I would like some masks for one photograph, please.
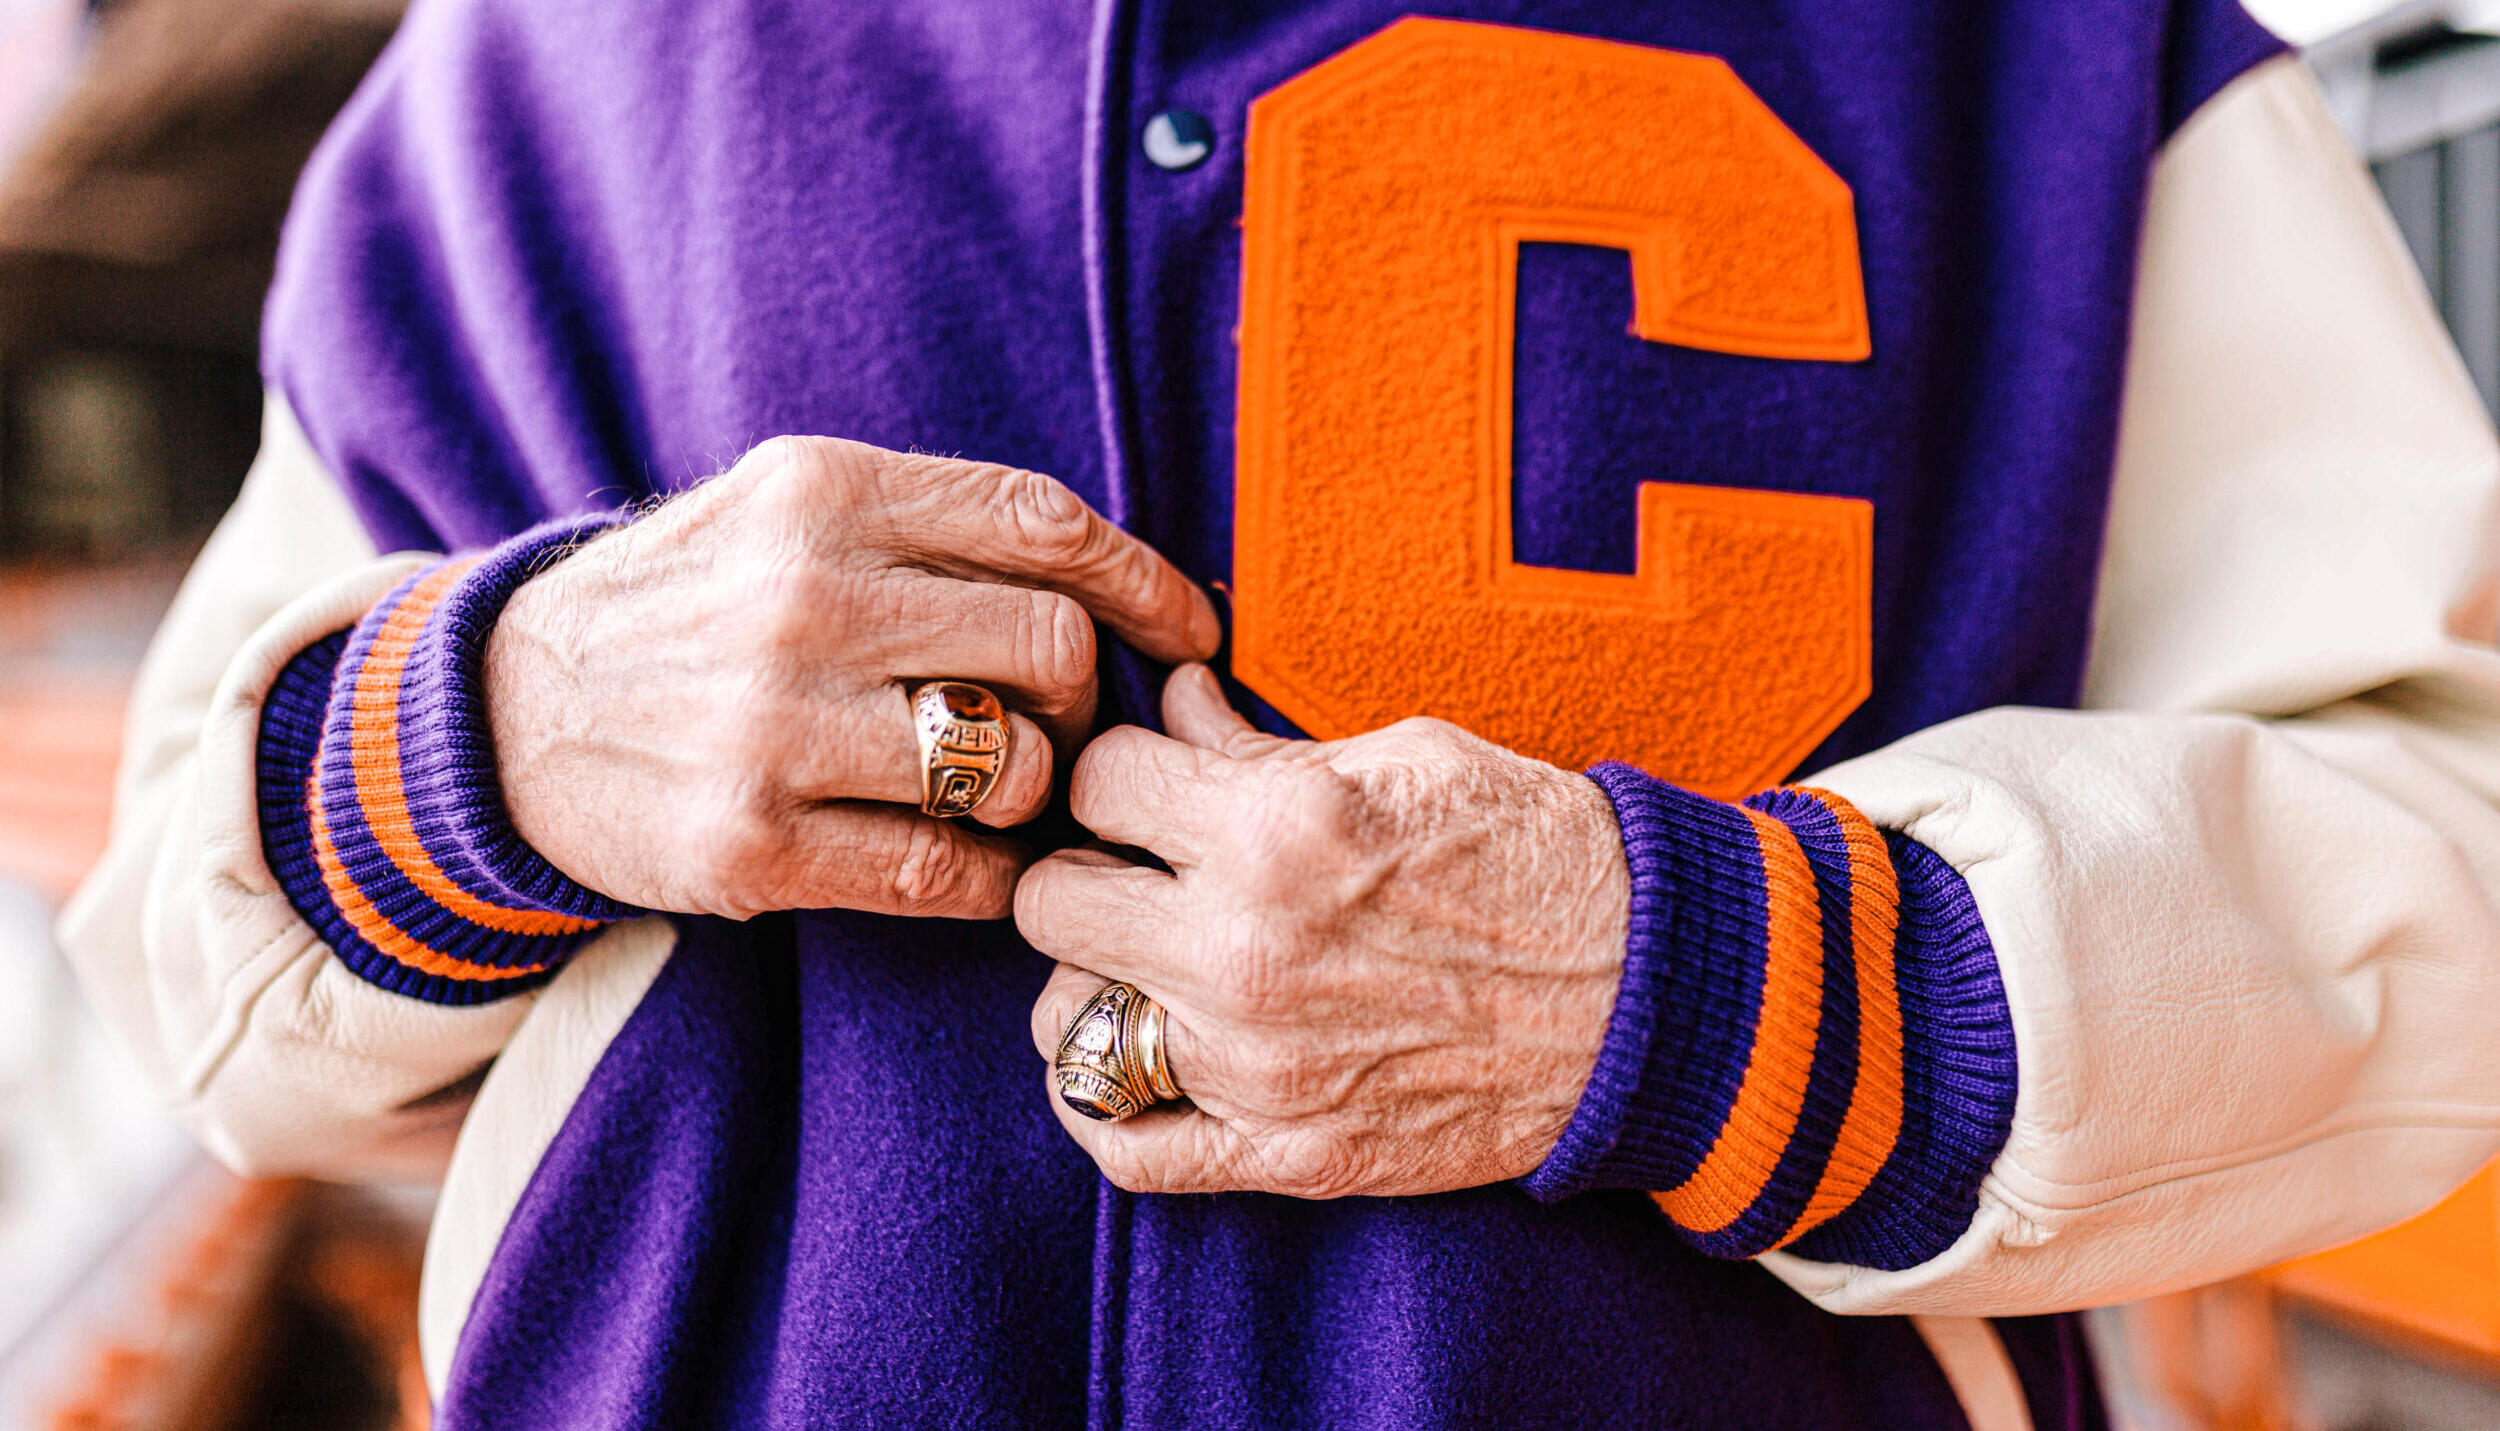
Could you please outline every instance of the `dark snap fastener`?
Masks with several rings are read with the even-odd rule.
[[[1160,169],[1173,172],[1186,171],[1202,163],[1212,150],[1215,137],[1213,127],[1203,115],[1184,109],[1168,109],[1153,116],[1145,126],[1142,137],[1142,148],[1147,158]]]

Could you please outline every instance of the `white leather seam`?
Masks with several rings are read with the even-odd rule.
[[[2014,1152],[1998,1157],[1998,1170],[1987,1174],[1989,1184],[2044,1211],[2088,1211],[2158,1188],[2263,1166],[2357,1133],[2377,1133],[2405,1128],[2466,1133],[2500,1127],[2500,1109],[2478,1104],[2412,1106],[2349,1107],[2331,1122],[2268,1146],[2119,1173],[2087,1183],[2066,1183],[2026,1168]],[[2004,1179],[2009,1170],[2034,1187],[2019,1193]],[[2072,1201],[2057,1195],[2065,1191],[2084,1194]]]
[[[1982,1185],[1999,1193],[2007,1203],[2043,1214],[2077,1214],[2099,1210],[2147,1193],[2286,1161],[2319,1146],[2348,1136],[2395,1130],[2473,1132],[2500,1128],[2500,1109],[2481,1109],[2469,1116],[2438,1118],[2420,1116],[2337,1120],[2337,1127],[2288,1142],[2258,1156],[2237,1156],[2221,1160],[2187,1165],[2193,1170],[2133,1178],[2102,1179],[2100,1184],[2124,1182],[2120,1188],[2071,1201],[2034,1193],[2019,1192],[2004,1180],[2001,1172],[1992,1172]],[[2092,1189],[2097,1184],[2064,1184],[2036,1175],[2014,1163],[2011,1170],[2049,1192]],[[2010,1156],[1998,1165],[2003,1171],[2011,1160]]]

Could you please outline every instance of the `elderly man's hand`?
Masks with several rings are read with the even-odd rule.
[[[920,762],[906,688],[915,681],[947,677],[987,684],[1015,711],[1012,755],[976,818],[997,827],[1027,821],[1048,801],[1054,748],[1075,749],[1095,714],[1096,617],[1150,655],[1176,661],[1212,653],[1220,633],[1206,596],[1146,545],[1112,527],[1054,479],[997,466],[890,452],[829,438],[780,438],[754,449],[731,471],[534,577],[513,596],[489,641],[484,681],[503,794],[517,832],[558,869],[588,888],[641,907],[742,917],[773,909],[832,907],[963,917],[1003,916],[1027,856],[1019,845],[920,814]]]
[[[1164,696],[1169,739],[1127,726],[1102,735],[1079,758],[1071,786],[1076,817],[1107,840],[1148,850],[1171,867],[1169,874],[1096,851],[1064,851],[1034,865],[1016,890],[1016,917],[1027,940],[1062,962],[1035,1009],[1033,1036],[1047,1058],[1080,1005],[1108,978],[1130,982],[1167,1007],[1170,1068],[1194,1104],[1155,1109],[1120,1124],[1091,1122],[1051,1099],[1069,1130],[1117,1185],[1136,1191],[1262,1190],[1306,1197],[1418,1194],[1479,1185],[1529,1173],[1559,1139],[1599,1054],[1625,951],[1629,877],[1610,801],[1586,778],[1500,749],[1442,722],[1415,720],[1339,743],[1292,742],[1255,732],[1232,711],[1206,667],[1177,671]]]

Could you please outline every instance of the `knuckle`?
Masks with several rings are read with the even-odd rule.
[[[1309,769],[1300,784],[1291,808],[1299,823],[1308,834],[1331,839],[1342,839],[1359,825],[1362,811],[1362,788],[1358,781],[1334,770],[1321,767]]]
[[[1048,1057],[1057,1050],[1067,1020],[1075,1011],[1075,1004],[1066,996],[1052,989],[1036,1001],[1031,1017],[1031,1034],[1038,1050]]]
[[[1283,959],[1261,952],[1237,959],[1219,979],[1218,987],[1232,1009],[1246,1019],[1257,1020],[1290,1013],[1296,1002],[1293,992],[1298,982]]]
[[[1081,823],[1104,813],[1107,807],[1135,777],[1136,743],[1148,737],[1134,727],[1120,726],[1093,738],[1077,755],[1069,772],[1069,790],[1072,810]]]
[[[1235,928],[1217,941],[1216,961],[1209,977],[1214,990],[1227,1008],[1252,1022],[1278,1014],[1289,1014],[1298,1000],[1299,975],[1290,940],[1252,915],[1237,916]]]
[[[735,470],[752,472],[757,485],[756,495],[778,515],[846,515],[869,502],[877,485],[878,455],[876,449],[835,438],[787,435],[768,439],[743,457]]]
[[[1359,1187],[1359,1159],[1341,1139],[1322,1135],[1310,1134],[1285,1138],[1262,1150],[1262,1159],[1276,1190],[1291,1196],[1309,1199],[1331,1199],[1348,1195]]]
[[[967,893],[967,886],[974,870],[965,845],[950,828],[932,820],[914,821],[889,875],[891,893],[904,908],[955,903]]]
[[[1460,743],[1467,739],[1467,733],[1460,727],[1444,719],[1426,716],[1416,716],[1402,719],[1387,727],[1384,733],[1396,734],[1409,743],[1421,745],[1444,746]]]
[[[771,438],[749,450],[732,470],[753,480],[758,499],[776,505],[791,505],[805,500],[824,483],[834,465],[822,439],[785,435]]]
[[[1176,594],[1180,589],[1176,586],[1167,591],[1159,589],[1164,568],[1163,562],[1141,543],[1123,539],[1106,526],[1096,547],[1093,564],[1102,575],[1102,585],[1127,594],[1134,600],[1148,601]]]
[[[696,754],[714,778],[730,784],[742,792],[758,791],[764,788],[777,762],[773,753],[788,729],[779,700],[754,677],[747,677],[724,704],[723,716],[705,726],[697,736]],[[744,806],[760,803],[755,795],[743,794],[737,797]]]
[[[1107,781],[1122,767],[1125,749],[1131,743],[1125,727],[1115,727],[1091,739],[1078,753],[1071,766],[1070,777],[1073,784],[1091,785]]]
[[[1140,1194],[1161,1191],[1158,1180],[1153,1177],[1145,1162],[1118,1142],[1096,1149],[1095,1160],[1104,1177],[1124,1192]]]
[[[728,801],[695,824],[695,867],[714,891],[731,892],[756,884],[759,875],[778,864],[786,839],[780,825],[755,799],[739,798]]]
[[[1251,1041],[1234,1055],[1232,1075],[1272,1114],[1293,1102],[1303,1074],[1299,1062],[1286,1050],[1262,1040]]]
[[[997,471],[994,494],[999,520],[1033,555],[1052,562],[1073,563],[1085,557],[1094,537],[1084,502],[1054,478],[1014,468]]]
[[[1324,766],[1278,767],[1266,797],[1254,802],[1240,833],[1246,865],[1262,894],[1273,900],[1301,888],[1302,871],[1315,860],[1324,860],[1348,847],[1361,823],[1362,796],[1357,782]]]
[[[1302,871],[1307,849],[1292,821],[1281,812],[1260,810],[1249,814],[1239,835],[1241,857],[1233,877],[1242,896],[1249,906],[1279,915],[1294,911],[1308,898],[1311,888]]]
[[[1077,706],[1085,685],[1092,677],[1096,660],[1096,633],[1090,616],[1080,602],[1053,592],[1033,592],[1031,597],[1026,650],[1027,681],[1046,713],[1059,715]]]
[[[1051,862],[1045,861],[1028,870],[1018,882],[1013,897],[1013,913],[1019,932],[1038,949],[1047,952],[1060,942],[1074,909],[1064,881],[1056,876]]]
[[[755,591],[747,604],[752,637],[766,663],[778,666],[822,645],[828,625],[827,613],[847,607],[846,592],[795,562],[778,561],[754,574]]]
[[[751,469],[760,474],[785,472],[811,466],[820,460],[820,449],[817,440],[793,435],[779,435],[758,443],[743,455],[733,469]]]

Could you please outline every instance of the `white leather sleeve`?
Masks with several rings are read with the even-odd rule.
[[[1977,1219],[1949,1252],[1898,1274],[1771,1256],[1771,1269],[1834,1311],[2015,1314],[2107,1302],[2211,1280],[2362,1235],[2428,1207],[2500,1150],[2500,529],[2500,447],[2390,221],[2303,69],[2286,58],[2241,78],[2173,138],[2153,182],[2086,712],[1993,709],[1937,727],[1815,778],[1936,850],[1964,873],[2000,956],[2023,1079],[2009,1144],[1984,1183]]]
[[[242,1173],[433,1179],[448,1157],[468,1100],[467,1083],[501,1048],[532,1002],[526,995],[479,1007],[447,1008],[383,991],[352,975],[290,906],[261,857],[255,796],[255,749],[261,700],[282,667],[306,645],[351,625],[420,561],[416,556],[382,558],[281,402],[271,400],[261,452],[237,501],[193,567],[152,645],[134,688],[109,849],[62,916],[59,933],[91,999],[174,1107],[219,1159]]]
[[[446,1169],[425,1251],[419,1311],[420,1362],[437,1403],[444,1397],[452,1357],[506,1226],[591,1075],[675,952],[675,926],[661,916],[618,923],[583,948],[544,988],[482,1082]]]

